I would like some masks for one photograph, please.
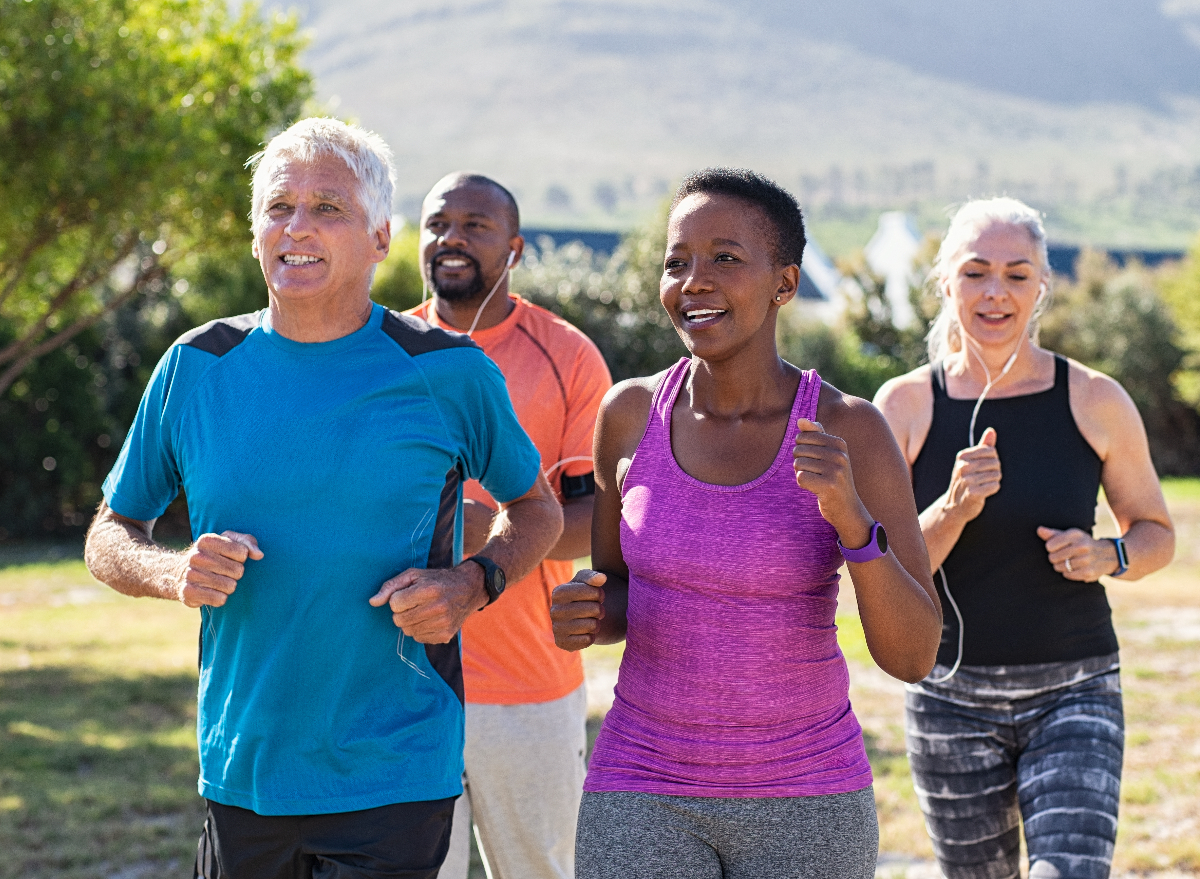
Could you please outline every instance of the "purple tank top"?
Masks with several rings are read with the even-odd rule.
[[[803,372],[782,447],[765,474],[739,487],[708,484],[686,475],[673,456],[670,437],[671,410],[690,367],[686,358],[670,369],[655,393],[647,428],[622,485],[621,547],[630,572],[627,639],[613,706],[605,719],[590,761],[584,790],[724,797],[790,797],[850,792],[867,787],[872,779],[860,728],[849,703],[847,667],[836,640],[835,613],[841,557],[834,530],[820,515],[815,495],[796,486],[792,464],[797,418],[815,419],[821,380],[814,370]]]

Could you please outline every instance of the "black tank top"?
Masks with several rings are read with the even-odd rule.
[[[1001,489],[987,500],[980,515],[967,524],[943,566],[947,582],[964,620],[963,665],[1031,664],[1073,660],[1116,653],[1118,646],[1103,585],[1070,581],[1054,570],[1036,530],[1041,524],[1057,529],[1078,528],[1092,534],[1102,463],[1078,430],[1070,411],[1067,360],[1056,354],[1054,386],[1047,391],[1016,397],[984,401],[976,422],[976,442],[987,426],[995,428],[1002,472]],[[975,400],[952,399],[947,395],[944,369],[940,363],[932,368],[933,416],[929,434],[913,466],[913,487],[918,510],[924,510],[947,490],[956,454],[968,445],[968,429]],[[937,662],[952,666],[958,650],[958,623],[938,575],[934,573],[945,617]]]

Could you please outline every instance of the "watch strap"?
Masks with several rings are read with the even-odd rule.
[[[488,598],[488,605],[496,601],[503,592],[506,585],[506,578],[504,572],[497,564],[487,557],[477,555],[469,557],[466,561],[470,561],[480,565],[484,572],[484,585]]]
[[[1108,576],[1119,576],[1128,570],[1128,556],[1124,538],[1122,537],[1110,538],[1116,550],[1118,564],[1118,568]]]
[[[596,489],[594,471],[576,476],[563,475],[560,480],[562,497],[567,500],[596,494]]]
[[[875,521],[872,526],[869,539],[866,545],[858,549],[848,549],[842,545],[839,538],[838,545],[844,558],[847,562],[860,563],[871,561],[884,556],[887,552],[887,540],[885,531],[879,522]]]

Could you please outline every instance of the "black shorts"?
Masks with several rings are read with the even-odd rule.
[[[398,804],[352,812],[299,816],[263,816],[248,810],[208,801],[208,813],[199,842],[193,879],[435,879],[448,850],[455,797],[449,799]]]

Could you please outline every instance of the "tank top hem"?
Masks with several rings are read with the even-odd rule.
[[[658,781],[623,780],[619,778],[593,779],[590,774],[582,790],[592,793],[626,792],[670,796],[733,799],[809,797],[850,793],[866,789],[873,784],[873,776],[869,769],[856,775],[839,779],[837,783],[822,784],[766,785],[733,788],[717,785],[672,784]]]
[[[969,704],[977,700],[1004,699],[1013,701],[1038,697],[1054,691],[1071,687],[1092,679],[1120,671],[1119,652],[1056,662],[981,666],[977,665],[962,665],[951,679],[936,683],[926,680],[904,686],[907,691],[926,693],[950,701],[964,701]],[[951,668],[938,663],[928,677],[934,679],[944,677]]]

